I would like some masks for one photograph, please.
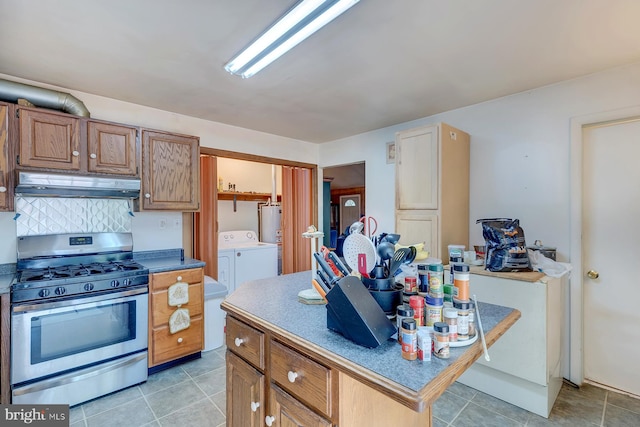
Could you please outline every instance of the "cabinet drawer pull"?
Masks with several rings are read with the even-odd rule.
[[[273,424],[275,420],[275,417],[271,416],[266,416],[265,419],[265,424],[269,427],[271,427]]]
[[[151,196],[150,193],[145,193],[145,198],[150,199]]]
[[[178,276],[177,278],[177,282],[181,282],[182,280],[182,276]]]
[[[289,382],[294,383],[298,376],[298,372],[288,371],[287,377],[288,377]]]
[[[251,402],[251,408],[252,412],[256,412],[260,406],[260,403],[258,402]]]
[[[94,153],[91,153],[89,157],[92,159],[96,159],[97,157],[98,156]]]
[[[236,347],[240,347],[244,342],[244,340],[240,338],[235,338],[234,342],[236,346]]]
[[[79,152],[74,150],[73,152],[72,150],[72,154],[74,157],[78,157],[80,153]]]
[[[178,344],[179,343],[182,343],[183,342],[183,338],[181,337],[177,339]]]
[[[7,191],[7,188],[3,186],[0,186],[0,193],[3,193]]]

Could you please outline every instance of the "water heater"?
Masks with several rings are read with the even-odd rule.
[[[259,239],[261,242],[281,244],[282,240],[281,222],[282,210],[280,205],[268,204],[260,205],[260,222],[259,220],[260,228]]]

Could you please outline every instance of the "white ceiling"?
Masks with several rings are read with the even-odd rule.
[[[640,60],[640,0],[364,0],[255,76],[245,80],[225,72],[222,65],[292,5],[296,0],[55,0],[0,0],[0,73],[283,136],[320,143],[416,119]]]

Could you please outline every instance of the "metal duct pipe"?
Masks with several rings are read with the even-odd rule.
[[[10,102],[16,103],[19,98],[25,99],[39,107],[61,110],[68,113],[84,117],[90,117],[90,113],[82,101],[68,93],[42,88],[26,84],[19,83],[3,79],[0,79],[0,99]]]

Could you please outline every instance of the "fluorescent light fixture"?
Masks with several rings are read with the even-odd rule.
[[[252,43],[227,63],[224,68],[231,73],[245,78],[249,78],[291,49],[351,7],[360,1],[358,0],[302,0],[292,8]]]

